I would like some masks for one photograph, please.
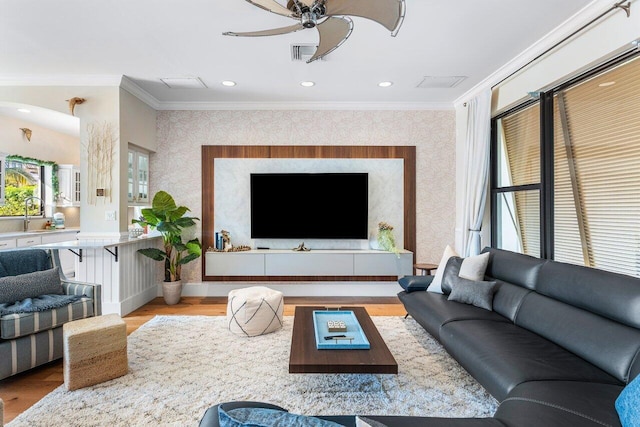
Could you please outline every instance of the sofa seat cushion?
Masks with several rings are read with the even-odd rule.
[[[615,407],[615,400],[622,390],[623,386],[597,383],[573,381],[533,381],[518,385],[510,392],[508,397],[502,402],[494,417],[511,425],[525,426],[594,426],[598,425],[619,426],[620,422]]]
[[[69,321],[90,317],[94,315],[93,304],[93,300],[89,298],[84,297],[75,302],[59,308],[40,312],[35,312],[12,314],[8,314],[0,317],[0,338],[6,340],[28,335],[60,326]]]
[[[594,382],[621,385],[618,380],[572,353],[526,329],[504,322],[489,322],[481,320],[466,320],[446,323],[440,330],[440,341],[450,354],[491,394],[501,402],[516,385],[529,381],[557,380]]]
[[[442,294],[430,292],[411,292],[413,293],[400,292],[398,296],[408,313],[424,328],[434,337],[439,338],[441,326],[449,322],[460,320],[478,319],[479,320],[489,320],[499,322],[510,322],[506,318],[494,312],[486,310],[470,305],[449,301],[447,300],[448,296]]]

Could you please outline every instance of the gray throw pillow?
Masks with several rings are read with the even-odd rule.
[[[47,294],[64,294],[64,290],[62,286],[58,267],[46,270],[23,274],[15,276],[8,276],[0,278],[0,303],[14,303],[29,298],[33,298]]]
[[[494,292],[496,285],[496,281],[474,281],[458,277],[457,277],[452,287],[448,300],[473,305],[477,307],[492,311],[492,305]]]

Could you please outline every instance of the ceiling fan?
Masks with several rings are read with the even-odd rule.
[[[294,25],[261,31],[243,32],[226,32],[222,35],[251,37],[268,36],[285,34],[309,28],[316,28],[319,34],[319,41],[317,49],[307,63],[320,59],[339,47],[350,35],[353,29],[353,22],[347,15],[362,17],[379,23],[390,31],[392,36],[396,36],[404,18],[405,12],[405,0],[288,0],[286,7],[275,0],[245,0],[250,3],[265,10],[299,21]]]

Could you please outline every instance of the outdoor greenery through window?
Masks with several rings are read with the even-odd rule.
[[[34,196],[42,199],[43,181],[42,183],[43,168],[39,163],[18,160],[8,156],[4,161],[4,204],[0,206],[0,216],[24,216],[25,212],[25,200],[30,197]],[[31,199],[28,204],[28,214],[32,216],[38,215],[42,215],[42,208],[40,200],[36,199]]]
[[[540,101],[509,112],[493,120],[493,132],[492,235],[494,246],[556,260],[640,277],[640,60],[637,56],[622,60],[543,94]],[[540,112],[542,104],[549,107]]]

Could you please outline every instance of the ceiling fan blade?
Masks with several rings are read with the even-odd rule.
[[[404,18],[405,12],[405,0],[327,0],[325,4],[326,10],[325,16],[344,15],[350,15],[357,16],[369,19],[379,23],[392,32],[392,36],[395,36]]]
[[[285,27],[266,30],[249,32],[226,32],[222,35],[233,36],[253,37],[268,36],[286,34],[304,29],[303,25],[299,23],[294,25]]]
[[[245,0],[248,2],[258,7],[273,13],[289,17],[293,17],[293,12],[274,0]]]
[[[319,33],[319,44],[317,49],[313,56],[306,62],[309,63],[321,58],[328,54],[340,46],[350,35],[353,29],[353,24],[352,20],[346,17],[331,17],[316,26]]]

